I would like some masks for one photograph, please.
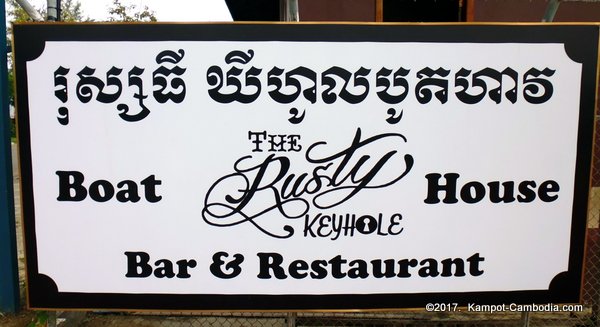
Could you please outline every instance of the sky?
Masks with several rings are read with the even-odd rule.
[[[120,0],[123,5],[135,4],[140,9],[145,6],[154,11],[158,21],[167,22],[190,22],[213,21],[232,21],[231,17],[224,0]],[[111,0],[79,0],[81,4],[84,15],[96,20],[106,20],[108,9],[113,1]],[[47,3],[46,0],[29,0],[29,2],[37,8],[45,8]]]

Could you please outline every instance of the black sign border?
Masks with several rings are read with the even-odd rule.
[[[430,302],[456,303],[465,306],[469,303],[486,304],[516,303],[520,304],[541,303],[575,303],[580,302],[585,241],[588,197],[593,144],[594,116],[598,55],[599,26],[592,24],[581,25],[559,24],[319,24],[238,23],[210,24],[53,24],[17,24],[13,26],[13,45],[15,60],[18,113],[18,132],[22,189],[22,207],[26,255],[29,307],[36,309],[105,309],[130,311],[135,310],[259,310],[263,311],[318,310],[373,310],[421,307]],[[570,58],[583,64],[573,208],[569,262],[569,270],[556,276],[547,290],[492,292],[312,295],[200,294],[133,294],[111,293],[79,293],[59,292],[52,279],[38,272],[31,156],[26,62],[34,59],[42,53],[46,41],[260,41],[385,42],[504,43],[563,43]]]

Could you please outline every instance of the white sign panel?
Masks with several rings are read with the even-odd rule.
[[[436,298],[464,304],[479,298],[485,303],[563,301],[578,302],[593,117],[598,28],[591,26],[491,26],[195,25],[98,25],[76,26],[24,25],[15,27],[19,101],[19,114],[31,305],[43,307],[90,307],[136,309],[361,309],[418,306]],[[582,39],[595,40],[581,49]],[[578,30],[577,41],[566,37]]]

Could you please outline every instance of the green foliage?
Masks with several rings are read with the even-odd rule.
[[[113,0],[112,7],[109,8],[109,16],[108,21],[115,22],[156,22],[155,12],[146,6],[140,9],[135,5],[126,5],[121,4],[120,0]],[[90,22],[94,21],[83,13],[80,0],[61,0],[61,21],[68,22]],[[18,4],[16,0],[5,0],[6,7],[7,21],[15,23],[31,22],[33,21],[22,7]],[[14,73],[9,57],[8,85],[9,91],[9,101],[13,106],[15,102],[14,81]],[[35,8],[43,17],[46,17],[46,8]],[[8,36],[12,34],[10,24],[9,26]],[[14,125],[12,135],[14,136]],[[39,326],[34,324],[30,326]],[[9,45],[11,40],[8,40]]]
[[[76,0],[61,0],[61,21],[68,22],[89,22],[93,20],[87,16],[84,16],[83,11],[82,13],[81,5],[80,1]]]
[[[10,22],[24,22],[33,21],[29,16],[24,9],[22,9],[16,1],[17,0],[6,0],[5,5],[6,3],[6,12],[7,20]]]
[[[61,20],[67,22],[88,22],[93,20],[84,15],[81,8],[81,4],[79,0],[61,0]],[[29,22],[33,21],[22,7],[14,0],[6,0],[6,8],[7,20],[11,22]],[[45,8],[35,8],[45,18],[47,12]]]
[[[67,22],[88,22],[93,20],[84,15],[79,0],[61,0],[61,20]],[[15,23],[29,22],[33,21],[22,7],[14,0],[6,0],[6,9],[7,21]],[[10,106],[15,104],[14,75],[14,71],[11,66],[13,66],[9,56],[7,81],[8,85],[8,94]],[[45,326],[45,322],[47,319],[47,315],[44,311],[36,315],[36,321],[30,323],[28,326]],[[15,121],[11,119],[11,137],[15,137],[16,134]],[[45,8],[35,8],[44,18],[47,12]],[[12,33],[12,26],[9,25],[8,30],[8,38]],[[7,44],[10,44],[10,40],[8,40]]]
[[[123,5],[120,0],[113,0],[112,6],[108,9],[109,16],[108,21],[113,22],[157,22],[155,12],[146,6],[140,9],[135,4],[127,5]],[[94,21],[83,13],[80,0],[61,0],[61,21],[68,22],[90,22]],[[26,11],[19,6],[16,0],[6,0],[6,6],[7,20],[10,22],[29,22],[33,21],[26,12]],[[44,18],[47,12],[45,8],[36,8]]]
[[[14,99],[12,98],[12,94],[14,94],[14,75],[12,69],[8,71],[7,84],[8,82],[8,93],[10,96],[10,104],[14,105]]]
[[[113,0],[112,6],[109,10],[110,18],[109,16],[108,21],[115,22],[156,22],[155,12],[151,10],[146,6],[143,7],[143,9],[139,10],[136,5],[130,5],[126,6],[121,4],[120,0]]]
[[[29,327],[43,327],[47,326],[48,320],[49,317],[47,312],[45,311],[37,311],[35,316],[33,320],[26,326]]]

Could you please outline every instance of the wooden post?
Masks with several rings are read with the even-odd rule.
[[[375,21],[378,22],[383,22],[383,0],[376,0],[375,5],[376,10],[376,14]]]

